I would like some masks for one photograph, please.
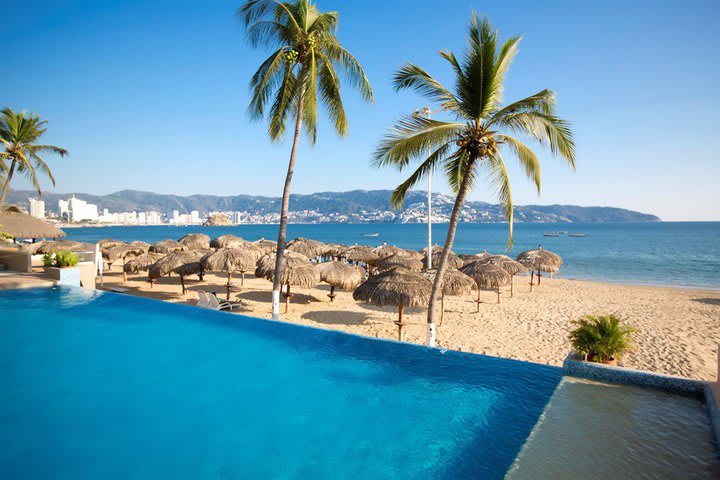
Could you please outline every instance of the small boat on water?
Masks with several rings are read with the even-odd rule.
[[[364,237],[378,237],[379,235],[379,233],[362,233],[361,236]]]
[[[585,234],[568,234],[568,237],[586,237],[589,235]]]
[[[552,232],[550,233],[543,233],[544,237],[558,237],[559,235],[559,233],[557,232]]]

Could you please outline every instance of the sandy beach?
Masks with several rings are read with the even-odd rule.
[[[635,339],[636,350],[624,357],[622,364],[628,367],[712,381],[717,377],[717,353],[720,342],[720,291],[608,284],[584,281],[544,278],[542,284],[530,292],[526,277],[517,277],[514,297],[510,298],[508,289],[503,291],[501,303],[497,305],[495,292],[482,292],[479,314],[473,297],[446,297],[444,322],[438,329],[438,346],[446,348],[560,366],[570,347],[567,336],[571,320],[588,313],[615,313],[638,329]],[[355,302],[350,292],[340,292],[332,303],[328,298],[329,286],[322,284],[313,289],[291,289],[294,293],[289,313],[281,315],[281,320],[320,328],[340,330],[366,336],[397,339],[397,327],[392,323],[397,317],[397,310]],[[194,276],[187,280],[188,292],[182,295],[178,276],[161,278],[151,289],[145,276],[131,276],[124,284],[118,265],[105,275],[105,287],[128,287],[128,294],[194,305],[197,299],[196,290],[214,291],[225,297],[225,275],[207,273],[202,283]],[[237,313],[265,318],[270,318],[271,283],[249,274],[241,290],[238,278],[230,300],[243,302]],[[425,309],[406,309],[405,341],[423,343],[425,334]]]

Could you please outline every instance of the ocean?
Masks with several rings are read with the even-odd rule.
[[[655,285],[694,288],[720,289],[720,222],[662,222],[658,223],[515,224],[515,246],[506,252],[507,228],[506,224],[461,224],[458,229],[453,249],[457,253],[476,253],[485,250],[491,253],[504,253],[513,257],[525,250],[535,248],[539,245],[560,255],[565,261],[557,276],[564,278],[592,280],[626,284]],[[405,248],[418,249],[426,246],[426,224],[293,224],[288,226],[288,239],[300,236],[331,243],[379,245],[385,242]],[[127,241],[139,240],[152,243],[165,239],[176,239],[193,232],[204,233],[213,238],[225,234],[234,234],[251,241],[263,238],[276,240],[278,225],[240,225],[227,227],[182,226],[126,226],[66,228],[67,238],[80,241],[94,242],[104,238],[112,238]],[[446,234],[447,224],[434,224],[433,229],[433,242],[442,245]],[[562,234],[557,237],[544,237],[544,233],[553,231],[586,234],[586,237],[572,237]],[[360,234],[374,234],[378,237],[365,237]]]

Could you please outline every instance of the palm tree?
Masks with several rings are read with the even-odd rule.
[[[574,169],[575,149],[569,124],[555,114],[555,97],[551,90],[543,90],[531,96],[505,106],[502,99],[504,78],[512,59],[516,54],[520,37],[510,38],[498,48],[497,34],[487,19],[479,21],[474,12],[469,26],[468,45],[461,61],[450,51],[441,51],[440,56],[450,64],[455,78],[454,89],[447,89],[420,67],[410,64],[403,65],[394,76],[395,90],[411,89],[441,105],[456,121],[448,122],[413,116],[402,119],[382,139],[375,153],[375,164],[379,166],[391,165],[403,170],[414,158],[421,159],[420,166],[392,193],[391,204],[401,208],[407,191],[424,177],[439,169],[445,173],[456,196],[445,243],[437,269],[428,309],[427,344],[433,346],[435,342],[436,305],[439,299],[448,256],[453,243],[462,205],[477,177],[484,177],[489,181],[505,211],[509,228],[508,248],[513,244],[513,208],[509,178],[503,154],[515,157],[529,178],[533,180],[539,192],[541,183],[538,157],[520,138],[526,138],[548,146],[551,153],[565,158]]]
[[[3,181],[2,193],[0,195],[0,207],[3,203],[10,189],[10,184],[15,172],[23,173],[30,178],[39,195],[43,194],[37,176],[37,170],[47,175],[55,187],[55,180],[47,164],[40,155],[44,153],[54,153],[64,156],[68,153],[65,149],[56,146],[39,144],[37,142],[46,131],[45,125],[47,121],[41,120],[39,116],[25,112],[16,112],[9,108],[4,108],[0,114],[0,142],[5,149],[0,154],[0,177]]]
[[[372,102],[373,95],[371,87],[360,64],[340,43],[336,36],[338,21],[338,12],[320,12],[310,0],[298,0],[294,2],[283,2],[272,0],[249,0],[238,10],[238,15],[244,22],[249,42],[254,46],[262,45],[274,49],[273,53],[263,62],[251,79],[252,98],[248,110],[254,119],[268,118],[269,124],[268,132],[272,141],[282,141],[288,119],[294,116],[294,136],[282,198],[272,301],[273,318],[277,319],[279,315],[280,272],[285,245],[290,188],[301,134],[303,128],[311,145],[315,144],[318,114],[318,103],[322,103],[339,137],[343,137],[349,128],[341,97],[341,85],[338,70],[342,72],[347,83],[358,90],[366,101]]]

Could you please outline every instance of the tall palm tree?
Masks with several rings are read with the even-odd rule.
[[[252,97],[248,111],[254,119],[268,118],[269,124],[268,132],[272,141],[282,141],[288,119],[294,116],[294,136],[282,198],[272,301],[272,314],[275,319],[279,318],[280,271],[285,244],[290,190],[301,133],[303,128],[312,146],[316,140],[318,102],[322,103],[339,137],[343,137],[349,129],[341,97],[341,85],[339,71],[343,73],[345,82],[358,90],[364,99],[371,103],[373,99],[372,89],[360,64],[340,43],[336,36],[339,14],[335,12],[320,12],[310,0],[298,0],[294,2],[283,2],[272,0],[249,0],[238,10],[238,15],[244,22],[248,39],[253,46],[260,45],[275,49],[251,78]]]
[[[47,175],[55,187],[55,180],[50,169],[44,159],[40,155],[44,153],[54,153],[64,156],[68,153],[65,149],[50,145],[45,145],[37,143],[45,132],[47,121],[41,120],[39,116],[25,112],[16,112],[9,108],[4,108],[0,114],[0,145],[5,148],[0,154],[0,178],[3,182],[2,192],[0,196],[0,206],[2,206],[10,189],[10,184],[15,172],[22,173],[29,177],[40,196],[42,193],[37,174],[38,171]]]
[[[487,19],[479,21],[474,12],[469,26],[468,45],[460,61],[450,50],[439,53],[450,65],[455,79],[454,88],[448,89],[421,68],[411,64],[402,65],[394,77],[395,90],[411,89],[441,105],[456,121],[448,122],[413,116],[402,119],[382,139],[375,153],[375,164],[379,166],[393,165],[403,171],[413,159],[421,159],[420,166],[392,193],[391,202],[397,207],[402,206],[407,191],[425,176],[442,168],[456,196],[445,243],[438,265],[428,309],[427,345],[434,346],[436,310],[449,253],[453,243],[462,206],[477,177],[485,177],[494,189],[508,219],[509,233],[508,247],[513,243],[513,208],[509,178],[503,155],[514,157],[540,192],[541,181],[539,160],[536,155],[522,140],[528,139],[547,146],[552,154],[564,157],[574,169],[575,148],[569,123],[555,115],[555,97],[551,90],[543,90],[531,96],[505,106],[502,99],[504,78],[512,59],[516,54],[520,37],[510,38],[498,48],[497,34]]]

